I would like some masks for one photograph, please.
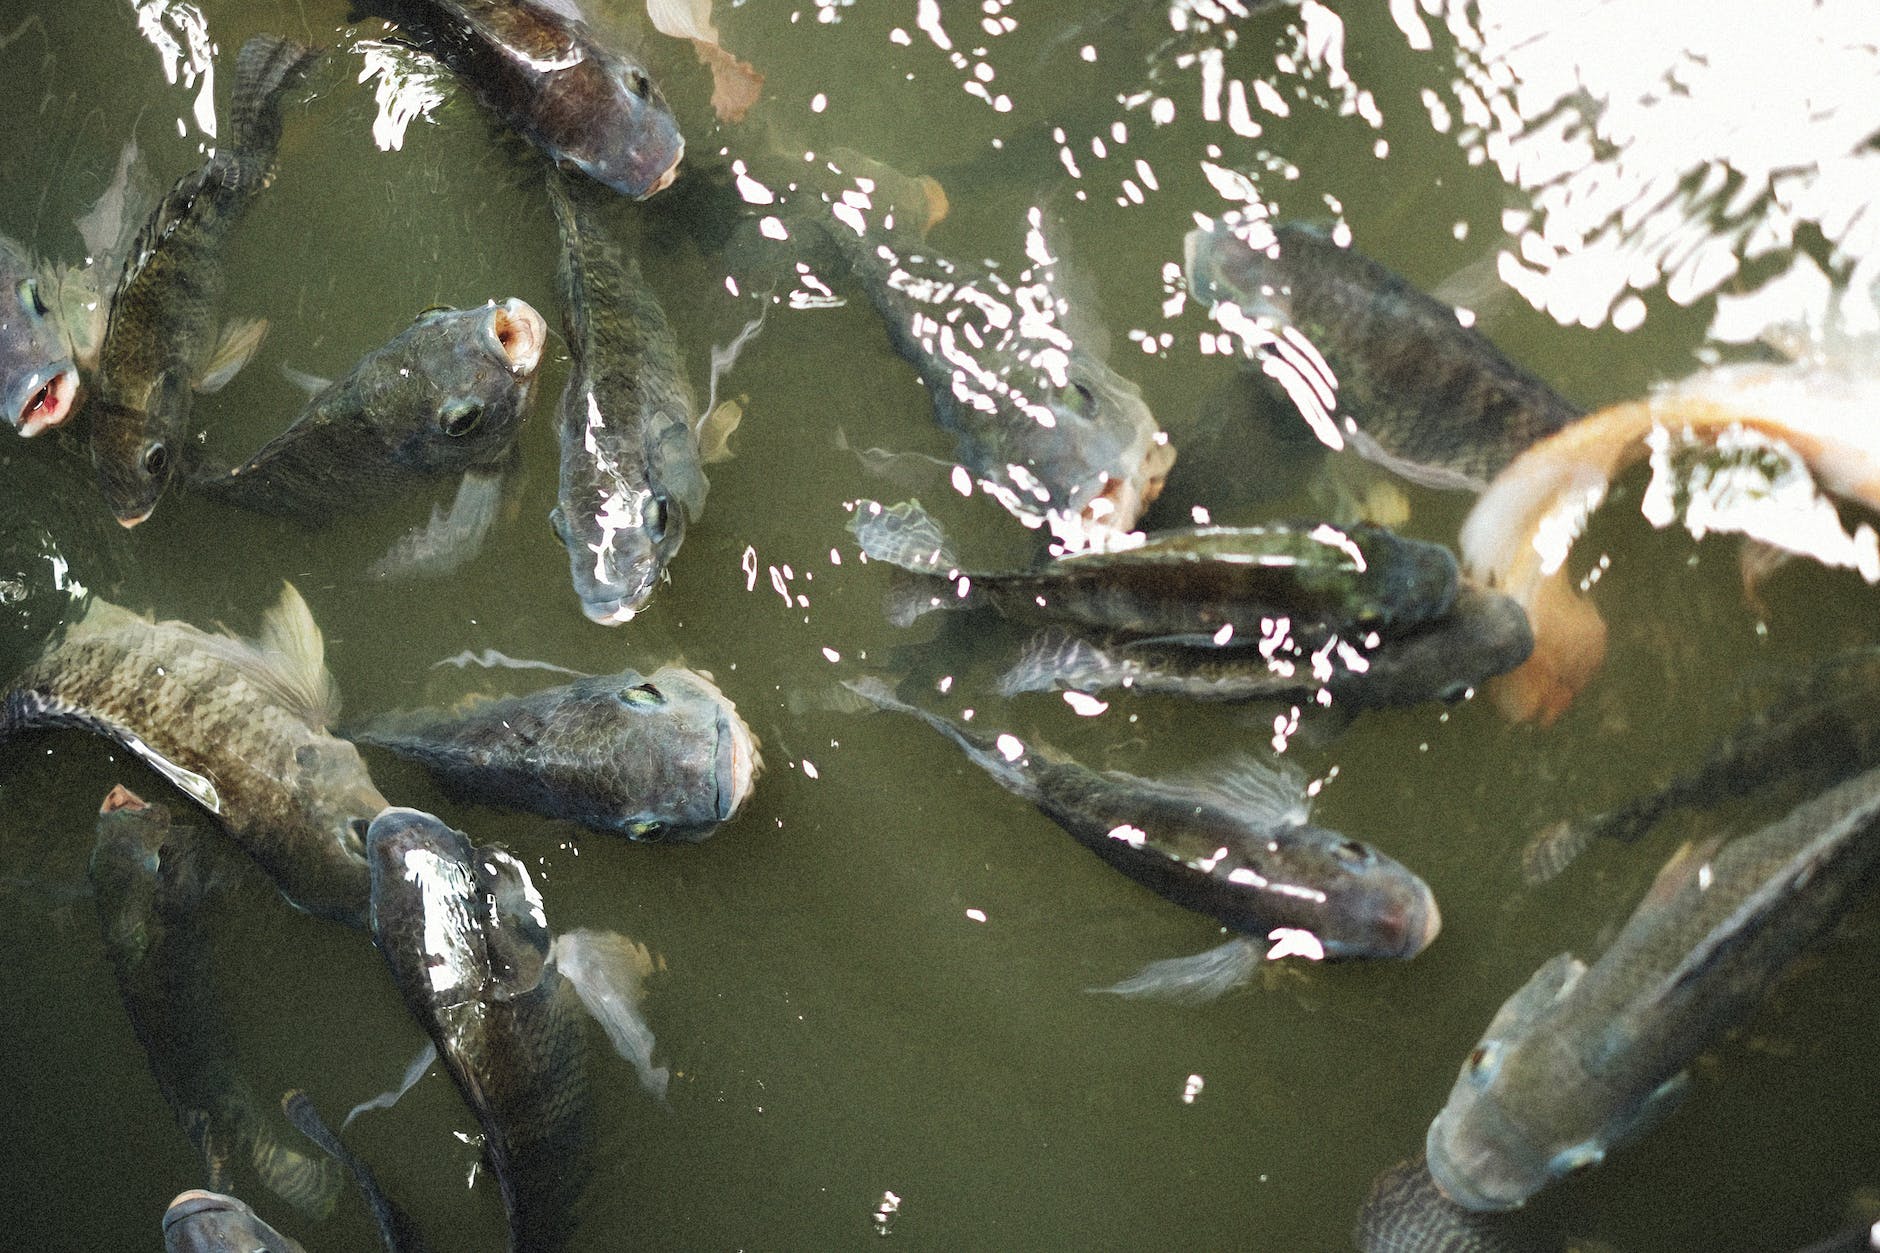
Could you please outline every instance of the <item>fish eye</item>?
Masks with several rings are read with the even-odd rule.
[[[1351,865],[1362,866],[1370,863],[1374,857],[1369,847],[1355,840],[1345,840],[1337,845],[1335,851],[1340,860]]]
[[[1061,394],[1061,399],[1081,416],[1088,418],[1093,417],[1096,411],[1097,403],[1094,393],[1083,383],[1073,380],[1065,388]]]
[[[347,824],[347,838],[345,842],[347,850],[363,854],[371,820],[363,818],[353,818]]]
[[[445,434],[453,438],[460,438],[473,432],[480,424],[484,411],[483,405],[475,400],[458,400],[445,405],[440,415],[440,426]]]
[[[647,524],[650,533],[655,542],[662,541],[665,537],[669,519],[667,498],[663,495],[653,494],[647,512]]]
[[[638,98],[645,100],[649,98],[651,89],[651,82],[642,71],[634,70],[629,72],[627,81],[630,91]]]
[[[1460,702],[1467,697],[1472,689],[1470,684],[1465,681],[1457,681],[1444,688],[1438,695],[1438,699],[1443,703],[1454,704]]]
[[[169,456],[166,446],[160,442],[154,442],[146,448],[142,462],[144,472],[152,478],[161,477],[169,466]]]
[[[1465,1066],[1465,1071],[1471,1082],[1479,1085],[1485,1085],[1493,1079],[1499,1060],[1499,1049],[1492,1041],[1484,1041],[1469,1054]]]
[[[42,298],[37,281],[30,278],[20,280],[17,286],[17,293],[23,306],[39,316],[45,316],[49,311]]]
[[[437,304],[426,307],[414,317],[413,322],[425,320],[435,314],[453,312],[452,306]]]
[[[632,706],[656,706],[666,704],[666,699],[659,689],[650,682],[644,682],[621,690],[616,695],[622,703]]]

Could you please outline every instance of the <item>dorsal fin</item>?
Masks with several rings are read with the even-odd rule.
[[[1310,816],[1309,782],[1305,770],[1282,758],[1270,762],[1245,754],[1236,754],[1172,780],[1185,788],[1212,796],[1225,805],[1263,823],[1287,827],[1303,825]]]
[[[917,573],[942,574],[958,568],[958,562],[943,528],[917,501],[911,499],[888,507],[871,500],[858,501],[849,527],[866,557]]]
[[[268,677],[266,685],[285,705],[317,728],[329,726],[336,720],[340,705],[337,687],[324,664],[324,647],[322,635],[301,595],[291,583],[284,583],[280,601],[266,613],[256,646]]]

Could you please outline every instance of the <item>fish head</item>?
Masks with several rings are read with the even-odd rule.
[[[387,806],[384,798],[376,788],[356,747],[348,741],[320,735],[295,747],[293,777],[287,781],[311,819],[328,838],[323,850],[324,860],[345,876],[354,874],[367,855],[367,834],[371,818]]]
[[[1191,230],[1184,239],[1184,278],[1190,297],[1211,307],[1231,306],[1245,317],[1265,323],[1269,328],[1291,323],[1290,293],[1279,266],[1280,240],[1264,221],[1222,221],[1209,228]]]
[[[1360,577],[1349,584],[1356,599],[1350,607],[1351,617],[1361,627],[1398,631],[1440,618],[1454,605],[1461,579],[1455,554],[1443,545],[1400,537],[1382,527],[1362,524],[1343,529],[1343,540],[1358,551]]]
[[[659,88],[641,64],[626,55],[587,46],[581,60],[552,74],[539,100],[533,128],[555,159],[626,196],[642,200],[668,187],[676,180],[685,145],[675,117]]]
[[[587,618],[602,625],[617,625],[630,621],[649,600],[683,538],[686,516],[684,509],[656,485],[631,488],[619,483],[601,499],[600,508],[585,514],[558,509],[554,515],[557,533],[569,551],[573,582]]]
[[[1580,1075],[1562,1072],[1562,1053],[1548,1046],[1557,1032],[1561,1007],[1586,967],[1564,952],[1543,965],[1498,1011],[1478,1043],[1466,1057],[1445,1106],[1432,1122],[1425,1140],[1431,1176],[1445,1196],[1467,1209],[1483,1212],[1515,1209],[1553,1180],[1604,1158],[1603,1142],[1582,1132],[1587,1122],[1600,1116],[1580,1094]]]
[[[179,1195],[169,1204],[162,1221],[165,1253],[304,1253],[301,1244],[279,1233],[260,1218],[250,1206],[235,1197],[194,1188]]]
[[[1283,845],[1287,859],[1298,858],[1294,871],[1300,883],[1310,883],[1325,899],[1313,905],[1311,930],[1328,958],[1412,958],[1424,950],[1441,932],[1441,915],[1432,892],[1420,877],[1388,855],[1367,844],[1308,823],[1300,825]],[[1314,863],[1309,870],[1299,863]]]
[[[423,474],[445,474],[496,463],[513,445],[526,414],[548,335],[544,318],[524,300],[511,298],[469,310],[442,308],[425,311],[384,351],[363,362],[348,383],[361,411],[385,440],[390,458]]]
[[[98,483],[107,504],[122,527],[131,528],[147,519],[178,469],[182,448],[173,447],[169,432],[180,432],[185,426],[188,410],[187,385],[165,382],[152,389],[147,406],[141,407],[102,398],[91,406],[91,452]]]
[[[749,797],[762,766],[759,741],[709,674],[678,666],[666,666],[646,677],[632,670],[576,683],[575,687],[601,742],[633,754],[633,810],[616,815],[619,828],[635,839],[702,839],[721,823],[732,817]]]
[[[0,238],[0,415],[25,438],[62,425],[74,412],[80,381],[66,332],[53,311],[46,282],[30,260],[5,240]]]
[[[370,924],[374,938],[402,986],[420,988],[427,1003],[449,1006],[476,999],[488,978],[488,955],[479,935],[479,888],[474,863],[476,851],[465,836],[429,813],[407,808],[386,806],[370,822],[366,838],[371,887]]]
[[[164,842],[171,829],[171,816],[166,806],[147,803],[121,785],[114,787],[101,804],[88,872],[112,949],[140,956],[149,941],[156,910],[155,901]]]

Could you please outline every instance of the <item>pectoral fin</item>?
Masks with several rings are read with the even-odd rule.
[[[1214,949],[1184,958],[1167,959],[1151,963],[1133,976],[1110,987],[1092,990],[1128,997],[1170,1000],[1181,1004],[1198,1005],[1215,1000],[1228,991],[1250,981],[1262,961],[1263,949],[1257,942],[1243,938],[1237,938]]]
[[[214,393],[226,386],[254,356],[266,335],[268,323],[265,318],[233,320],[225,324],[221,337],[195,384],[195,390],[204,393]]]

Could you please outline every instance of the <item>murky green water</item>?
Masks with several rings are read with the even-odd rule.
[[[1272,966],[1265,984],[1202,1009],[1120,1002],[1085,990],[1217,941],[1210,925],[1114,874],[912,722],[829,709],[832,682],[878,665],[956,675],[950,704],[1108,767],[1171,772],[1269,745],[1274,709],[1238,712],[1121,696],[1091,719],[1044,695],[1003,704],[985,694],[1011,638],[979,622],[892,630],[877,612],[882,575],[853,559],[842,501],[917,492],[983,547],[1023,542],[1001,510],[952,496],[942,465],[913,486],[872,476],[835,441],[948,456],[925,394],[862,301],[835,308],[776,307],[724,386],[749,398],[733,461],[713,468],[710,503],[648,613],[613,632],[582,619],[546,515],[555,491],[553,407],[567,357],[554,345],[523,440],[527,478],[483,557],[447,584],[382,588],[359,572],[433,502],[416,497],[316,536],[173,492],[148,525],[71,540],[73,561],[115,602],[247,631],[289,578],[310,601],[350,710],[367,712],[461,692],[430,663],[484,647],[595,672],[678,659],[712,671],[762,738],[769,770],[743,814],[702,847],[639,847],[449,801],[417,771],[374,756],[379,786],[539,865],[553,923],[624,930],[664,958],[647,1010],[676,1079],[662,1109],[617,1065],[600,1088],[599,1169],[583,1210],[585,1247],[820,1248],[869,1244],[884,1196],[900,1198],[887,1240],[922,1247],[1341,1247],[1371,1176],[1412,1151],[1491,1012],[1549,954],[1595,952],[1693,822],[1671,822],[1641,848],[1596,850],[1555,886],[1522,888],[1517,851],[1540,825],[1632,795],[1685,763],[1756,704],[1758,680],[1872,638],[1873,593],[1855,576],[1793,563],[1768,583],[1760,616],[1743,602],[1733,541],[1651,530],[1637,514],[1641,476],[1626,478],[1577,551],[1576,565],[1610,558],[1595,594],[1614,630],[1606,670],[1554,727],[1510,729],[1486,702],[1366,716],[1342,735],[1294,736],[1287,752],[1327,783],[1316,816],[1417,868],[1441,900],[1445,932],[1407,965]],[[1021,266],[1028,207],[1056,212],[1119,365],[1138,382],[1184,455],[1151,522],[1251,521],[1324,509],[1299,442],[1261,438],[1271,412],[1201,340],[1203,311],[1166,304],[1185,231],[1250,197],[1279,217],[1348,222],[1358,246],[1426,287],[1452,280],[1502,347],[1589,408],[1696,369],[1717,302],[1821,263],[1837,274],[1871,264],[1853,190],[1873,160],[1871,79],[1831,74],[1859,61],[1858,8],[1807,9],[1755,27],[1697,5],[1470,5],[1421,19],[1404,3],[1279,9],[1178,35],[1159,6],[754,2],[718,14],[726,44],[769,76],[751,125],[714,131],[690,51],[654,47],[699,172],[769,144],[757,120],[807,149],[845,145],[946,184],[954,213],[931,237],[936,251]],[[258,364],[196,410],[223,451],[252,449],[299,405],[278,364],[334,376],[428,305],[519,295],[553,317],[554,231],[532,163],[459,92],[386,152],[373,143],[374,102],[342,0],[205,3],[223,102],[234,48],[272,29],[342,49],[289,116],[279,178],[235,239],[228,310],[273,321]],[[164,1107],[120,1007],[82,886],[96,802],[114,782],[158,786],[97,742],[60,734],[0,749],[5,1108],[0,1243],[19,1248],[154,1248],[162,1206],[196,1178],[194,1153]],[[1872,1103],[1880,929],[1859,916],[1700,1068],[1693,1096],[1664,1128],[1534,1204],[1536,1222],[1626,1249],[1784,1248],[1830,1230],[1880,1154]],[[165,183],[197,161],[196,84],[172,84],[139,19],[175,33],[181,5],[0,0],[8,124],[0,133],[0,229],[60,258],[130,133]],[[330,1112],[391,1085],[422,1039],[362,938],[260,898],[242,908],[225,980],[258,1090],[303,1086]],[[365,1116],[349,1136],[441,1249],[499,1248],[501,1205],[487,1178],[466,1192],[476,1124],[438,1071],[391,1112]],[[674,193],[646,205],[643,258],[703,387],[706,354],[758,311],[682,220],[700,201]],[[72,446],[0,447],[0,491],[90,491]],[[360,1207],[308,1227],[249,1185],[249,1199],[319,1250],[370,1247]],[[1411,489],[1411,534],[1453,543],[1467,500]],[[1562,78],[1612,123],[1578,156],[1557,87]],[[1765,150],[1717,142],[1749,99],[1783,141]],[[1492,279],[1498,249],[1525,257],[1530,304]],[[1800,55],[1816,71],[1806,93],[1788,79]],[[1755,254],[1734,278],[1714,258]]]

